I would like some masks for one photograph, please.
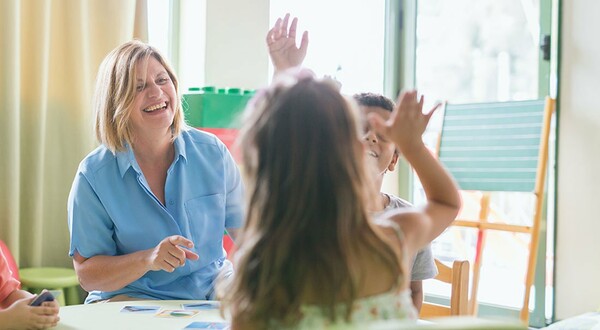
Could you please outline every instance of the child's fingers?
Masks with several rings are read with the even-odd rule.
[[[266,38],[267,45],[271,45],[274,41],[275,27],[272,27],[268,32]]]
[[[288,37],[294,39],[295,41],[296,36],[297,24],[298,20],[297,17],[293,19],[289,29],[288,36]]]
[[[405,111],[406,107],[415,102],[416,102],[416,94],[417,94],[416,90],[405,90],[407,91],[402,91],[400,95],[398,96],[396,104],[396,111]]]
[[[284,37],[288,37],[288,24],[290,15],[291,14],[287,13],[284,18],[282,24],[281,30],[283,38]]]
[[[51,301],[42,302],[41,306],[50,308],[54,313],[58,313],[60,306],[58,303],[59,302],[55,299]]]
[[[369,113],[367,119],[371,128],[376,132],[378,133],[385,134],[386,130],[386,127],[384,119],[382,117],[375,113]]]
[[[302,38],[300,46],[300,50],[304,52],[306,52],[308,45],[308,31],[305,31],[302,36]]]
[[[441,107],[442,103],[438,102],[425,114],[429,117],[431,117],[436,111],[437,110]]]
[[[278,18],[272,30],[274,31],[273,35],[272,36],[275,40],[279,39],[281,35],[281,26],[282,22],[281,18]]]
[[[57,315],[59,311],[59,310],[57,307],[45,305],[41,305],[43,306],[39,306],[34,309],[33,309],[36,314],[41,315]]]

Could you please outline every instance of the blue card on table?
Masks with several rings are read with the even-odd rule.
[[[219,309],[220,305],[218,301],[205,301],[205,302],[182,304],[182,308],[186,310],[210,310]]]
[[[230,329],[230,327],[229,323],[223,322],[192,322],[183,329]]]
[[[160,306],[137,306],[127,305],[122,308],[120,312],[123,313],[132,313],[149,314],[153,314],[160,310]]]

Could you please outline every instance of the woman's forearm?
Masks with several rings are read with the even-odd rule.
[[[81,286],[87,291],[97,290],[102,291],[114,291],[120,289],[142,277],[146,273],[150,270],[149,256],[153,250],[144,250],[121,256],[111,256],[99,255],[86,259],[78,254],[74,256],[74,264]]]

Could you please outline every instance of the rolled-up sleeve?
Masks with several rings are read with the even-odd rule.
[[[4,301],[13,291],[18,289],[20,285],[19,281],[18,281],[13,277],[12,273],[9,268],[7,260],[6,260],[4,255],[0,250],[0,301]]]
[[[83,257],[88,258],[97,255],[116,255],[117,249],[113,236],[114,230],[114,225],[100,200],[86,176],[82,171],[78,171],[73,183],[69,196],[68,203],[68,222],[70,233],[70,244],[69,255],[73,256],[76,250]]]

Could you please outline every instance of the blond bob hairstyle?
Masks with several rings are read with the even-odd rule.
[[[166,60],[157,49],[143,42],[137,40],[133,40],[120,45],[108,54],[101,64],[99,68],[94,95],[93,106],[95,114],[95,131],[97,140],[114,153],[125,150],[127,144],[132,145],[134,138],[130,123],[133,102],[136,96],[136,81],[146,77],[137,77],[136,68],[137,64],[147,65],[147,60],[152,56],[165,68],[176,90],[176,99],[173,105],[175,112],[171,129],[173,141],[181,131],[186,128],[178,87],[178,80],[173,70]]]

